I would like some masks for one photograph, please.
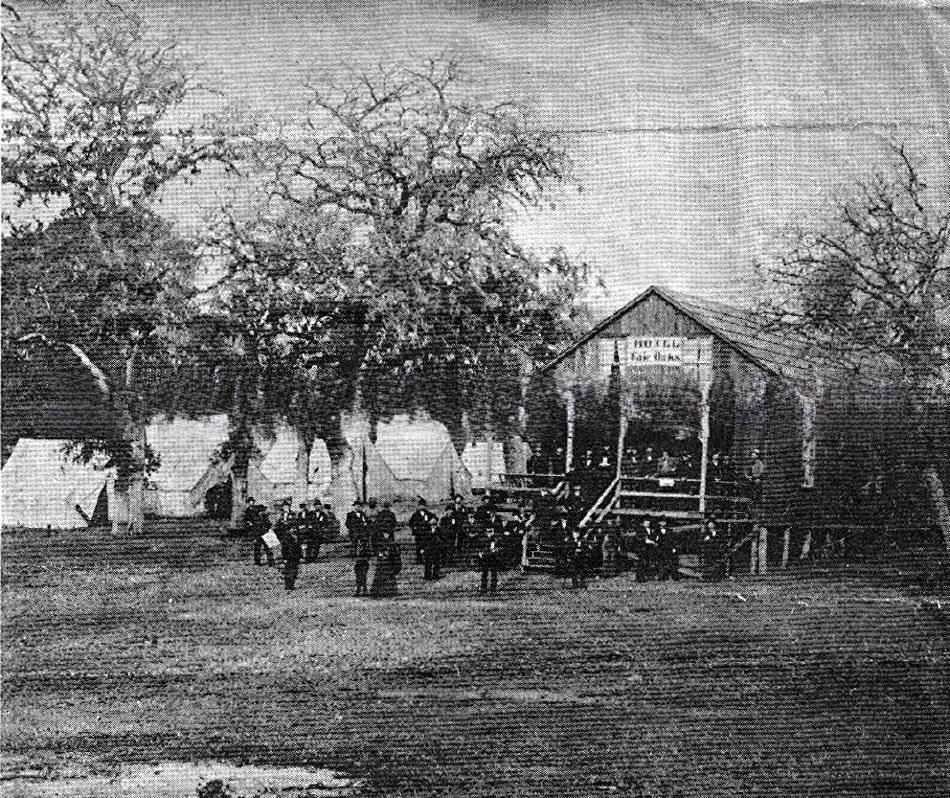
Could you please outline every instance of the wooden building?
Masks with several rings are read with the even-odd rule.
[[[653,286],[567,347],[535,376],[535,386],[544,383],[560,397],[562,431],[547,442],[533,437],[535,450],[563,452],[565,472],[577,471],[586,451],[610,445],[616,469],[612,507],[624,513],[622,495],[645,497],[656,491],[633,485],[624,471],[624,452],[650,445],[649,434],[665,435],[684,450],[695,450],[693,485],[679,484],[674,492],[695,495],[697,500],[680,504],[684,519],[734,514],[735,504],[728,508],[714,502],[710,463],[729,458],[739,481],[748,473],[757,449],[765,466],[760,493],[749,511],[771,529],[852,522],[860,504],[867,516],[869,493],[879,495],[882,476],[893,463],[885,463],[886,441],[901,436],[900,399],[885,383],[861,378],[796,336],[770,330],[754,313]],[[665,513],[664,503],[631,502],[643,512]],[[611,496],[604,495],[590,515],[608,510]]]

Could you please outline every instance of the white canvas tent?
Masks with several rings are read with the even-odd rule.
[[[468,444],[460,458],[471,475],[471,484],[473,488],[485,489],[491,481],[497,481],[499,477],[506,473],[506,466],[503,442],[495,440],[490,441],[480,440]]]
[[[472,480],[471,475],[457,453],[452,443],[448,442],[438,454],[419,492],[422,497],[434,502],[447,500],[456,494],[471,498],[472,490]]]
[[[32,528],[74,529],[86,527],[93,516],[104,490],[108,498],[111,471],[77,463],[65,451],[66,441],[62,440],[22,438],[17,442],[0,475],[2,482],[2,525]]]
[[[379,424],[376,446],[383,458],[390,466],[399,483],[399,494],[406,498],[421,496],[430,501],[441,501],[449,499],[454,492],[467,496],[471,494],[471,475],[457,454],[445,426],[431,419],[398,417],[389,424]]]
[[[204,510],[204,494],[217,483],[214,478],[218,468],[212,464],[212,456],[228,436],[228,419],[224,414],[197,419],[157,419],[146,426],[146,441],[159,456],[161,465],[149,478],[152,486],[145,492],[146,511],[162,516],[183,517],[199,515]]]
[[[296,484],[298,441],[295,431],[288,425],[282,424],[277,427],[273,441],[269,449],[262,446],[266,453],[260,464],[260,473],[263,478],[257,486],[255,476],[249,473],[249,494],[266,501],[282,499],[292,495]],[[330,460],[325,443],[318,438],[310,450],[307,500],[326,496],[330,481]]]
[[[358,495],[365,499],[374,498],[392,498],[402,495],[400,483],[391,468],[368,437],[363,436],[349,441],[353,454],[353,473]]]

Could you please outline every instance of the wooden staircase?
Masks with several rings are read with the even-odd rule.
[[[700,576],[701,566],[700,558],[705,522],[714,516],[721,532],[729,541],[736,541],[725,555],[726,559],[751,539],[750,499],[739,494],[739,484],[717,483],[720,490],[727,495],[700,495],[699,479],[646,477],[621,474],[612,480],[587,510],[579,524],[580,528],[588,528],[617,517],[624,527],[636,526],[648,515],[656,521],[661,517],[668,521],[668,527],[675,536],[680,554],[680,575],[694,579]],[[511,475],[516,481],[511,485],[502,484],[492,490],[506,491],[499,509],[510,507],[515,512],[522,502],[540,494],[555,476],[560,480],[554,487],[555,500],[565,495],[569,488],[568,481],[561,475]],[[522,566],[525,571],[554,572],[558,558],[557,542],[543,540],[536,534],[530,541],[525,541]]]

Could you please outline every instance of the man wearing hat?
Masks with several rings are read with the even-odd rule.
[[[395,514],[393,513],[389,502],[384,502],[382,507],[372,520],[374,550],[378,550],[385,544],[394,540],[397,524],[397,520]]]
[[[359,499],[354,501],[353,507],[346,516],[346,526],[351,548],[351,555],[357,557],[357,541],[366,536],[368,525],[368,520],[363,508],[363,502]]]
[[[448,542],[449,547],[460,557],[464,556],[468,531],[469,513],[463,502],[461,495],[456,494],[453,498],[453,505],[447,510],[445,521],[445,530],[452,537]]]
[[[425,548],[432,533],[432,529],[437,521],[436,516],[428,509],[426,500],[420,496],[417,508],[409,520],[409,526],[414,539],[417,564],[423,563]]]
[[[500,541],[493,527],[489,527],[480,540],[481,544],[478,556],[481,573],[480,594],[495,594],[497,587],[498,573],[501,555]]]
[[[319,531],[320,515],[318,505],[312,508],[305,503],[300,503],[297,518],[297,527],[298,537],[303,554],[303,561],[309,563],[314,562],[319,557],[320,543]]]
[[[322,507],[322,523],[320,529],[320,540],[327,543],[336,541],[339,537],[340,533],[340,524],[338,519],[334,512],[331,504],[325,503]],[[319,506],[317,502],[314,503]]]
[[[745,475],[750,487],[749,496],[756,508],[760,505],[762,497],[762,488],[766,467],[762,459],[760,449],[752,449],[750,462]]]
[[[655,531],[653,527],[653,518],[648,515],[643,518],[638,541],[639,555],[636,574],[637,581],[643,581],[656,575],[658,560],[658,544]]]
[[[352,538],[353,543],[354,571],[356,583],[355,597],[368,596],[368,576],[373,550],[368,533],[364,530],[353,533]]]
[[[299,569],[302,556],[301,547],[296,528],[293,524],[287,524],[281,527],[281,532],[278,533],[280,542],[283,561],[283,571],[285,590],[290,591],[295,590],[295,584],[299,574]]]
[[[659,580],[679,579],[679,556],[672,531],[668,529],[666,518],[661,517],[658,522],[658,528],[656,534],[659,566],[658,571]]]

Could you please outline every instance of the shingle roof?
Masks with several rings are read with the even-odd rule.
[[[654,285],[650,287],[623,307],[597,324],[588,332],[576,340],[543,368],[548,369],[558,364],[649,297],[655,296],[669,304],[733,348],[749,361],[765,371],[799,384],[805,384],[812,379],[816,368],[828,369],[832,367],[832,359],[824,354],[809,340],[796,331],[777,329],[763,317],[752,310],[715,302]]]

